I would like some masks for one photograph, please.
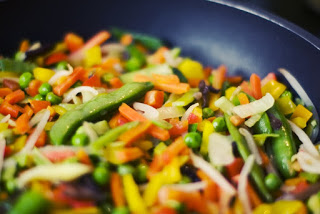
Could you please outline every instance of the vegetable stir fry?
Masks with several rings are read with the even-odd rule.
[[[165,213],[281,213],[300,214],[309,212],[320,213],[320,159],[319,148],[313,144],[318,128],[318,116],[312,103],[294,77],[286,70],[280,68],[280,73],[270,73],[264,78],[252,73],[249,79],[228,74],[226,66],[211,67],[181,54],[180,48],[168,48],[161,40],[147,35],[129,32],[119,29],[101,31],[87,41],[73,33],[66,34],[63,41],[48,45],[24,40],[13,58],[0,58],[0,174],[0,212],[15,214],[46,213],[55,214],[84,213],[88,214]],[[282,73],[301,97],[294,97],[288,86],[277,79]]]

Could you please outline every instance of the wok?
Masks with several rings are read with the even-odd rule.
[[[24,38],[28,38],[32,41],[40,41],[44,43],[49,43],[61,39],[66,32],[73,31],[87,38],[102,29],[107,29],[114,26],[154,35],[167,41],[172,45],[182,47],[183,55],[192,57],[202,62],[206,65],[217,66],[221,64],[227,65],[230,73],[243,74],[247,76],[253,72],[263,76],[270,72],[276,72],[279,67],[283,67],[289,70],[299,81],[309,95],[319,111],[320,103],[320,93],[318,92],[320,72],[320,40],[298,27],[280,18],[259,9],[245,7],[240,4],[217,0],[212,1],[198,0],[135,0],[112,0],[78,1],[74,0],[64,1],[22,1],[8,0],[0,4],[0,54],[9,55],[17,48],[19,41]]]

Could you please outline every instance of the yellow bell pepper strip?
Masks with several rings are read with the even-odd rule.
[[[203,133],[201,146],[200,148],[200,152],[202,155],[206,155],[208,152],[209,137],[214,131],[214,129],[213,125],[210,121],[206,120],[202,122],[204,122],[204,124]]]
[[[147,212],[148,214],[147,209],[143,200],[139,192],[139,189],[133,178],[134,177],[130,174],[127,174],[123,176],[123,183],[125,196],[128,203],[129,208],[132,213],[146,214]]]
[[[298,127],[302,129],[306,127],[307,123],[307,120],[306,122],[305,118],[300,117],[296,117],[290,120],[298,126]]]
[[[271,204],[262,204],[257,207],[254,211],[253,214],[264,214],[268,213],[273,214],[279,213],[292,214],[306,214],[308,213],[306,207],[303,203],[304,202],[294,200],[292,201],[281,200]]]
[[[45,68],[39,67],[35,67],[37,68],[33,69],[33,72],[35,79],[40,80],[42,82],[48,82],[49,80],[55,73],[53,70]]]
[[[218,93],[210,93],[209,96],[209,109],[210,107],[213,111],[217,111],[219,108],[215,105],[216,99],[217,101],[220,97],[220,94]]]
[[[287,115],[293,113],[295,111],[296,107],[295,103],[292,101],[290,97],[286,96],[285,97],[281,97],[276,100],[277,103],[280,111],[284,114]]]
[[[306,121],[307,122],[312,116],[313,115],[312,112],[311,112],[306,108],[300,104],[296,107],[296,108],[292,115],[291,114],[291,119],[298,117],[304,118]]]
[[[86,51],[85,54],[84,62],[86,67],[92,67],[94,65],[101,64],[102,59],[102,55],[100,46],[94,46]]]
[[[279,98],[281,94],[285,91],[286,87],[284,84],[280,83],[279,82],[275,80],[271,80],[262,87],[262,92],[263,96],[267,94],[265,93],[270,93],[273,97],[275,100]]]
[[[226,98],[230,100],[231,97],[233,93],[237,88],[233,86],[229,88],[225,91],[225,94]]]
[[[178,68],[183,74],[187,79],[202,79],[204,78],[203,67],[199,62],[192,60],[188,58],[187,58],[183,60],[178,67]]]

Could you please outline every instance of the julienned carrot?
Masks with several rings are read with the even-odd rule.
[[[233,177],[239,174],[240,174],[242,168],[244,164],[244,162],[242,158],[235,158],[233,162],[225,167],[226,169],[227,176],[231,179]]]
[[[83,39],[79,36],[73,33],[68,33],[64,38],[64,42],[70,52],[72,52],[76,51],[81,48],[84,44],[84,43]]]
[[[114,155],[119,164],[120,164],[135,160],[143,156],[143,152],[139,148],[135,147],[131,147],[129,148],[125,148],[117,150],[114,151]]]
[[[24,109],[24,113],[26,113],[27,114],[30,119],[33,114],[34,113],[32,109],[29,105],[25,105]]]
[[[0,105],[0,112],[1,114],[6,115],[10,114],[12,116],[10,117],[16,118],[18,116],[19,112],[23,112],[23,108],[22,108],[17,105],[12,105],[9,103],[5,101]]]
[[[140,74],[135,74],[133,78],[134,82],[153,82],[153,78],[146,75]]]
[[[0,88],[0,97],[3,98],[9,94],[13,92],[12,91],[10,88]]]
[[[234,126],[238,126],[242,124],[242,123],[246,120],[242,118],[237,115],[234,115],[230,117],[230,120]]]
[[[206,182],[207,184],[206,189],[205,187],[203,194],[204,192],[204,198],[206,198],[206,199],[214,202],[218,201],[218,193],[219,193],[217,184],[208,176],[202,170],[198,170],[197,172],[197,176],[202,180]]]
[[[126,46],[130,45],[133,41],[133,38],[131,34],[125,34],[121,37],[120,42],[121,44]]]
[[[154,174],[158,172],[175,157],[186,148],[186,144],[184,142],[182,137],[179,137],[172,143],[159,155],[155,156],[150,165],[150,167],[147,173],[148,178],[151,178]]]
[[[43,83],[39,80],[33,79],[35,80],[32,80],[29,84],[28,88],[26,90],[27,94],[31,95],[29,96],[34,96],[38,94],[39,93],[38,91],[40,87],[42,84]]]
[[[83,58],[86,51],[95,46],[100,45],[112,36],[111,35],[108,31],[101,31],[95,35],[82,46],[81,48],[74,52],[68,57],[69,61],[75,64],[77,64],[82,61]]]
[[[86,151],[84,149],[80,149],[76,154],[77,159],[82,163],[89,165],[92,165],[91,159],[90,158]]]
[[[126,202],[124,194],[123,186],[121,177],[120,176],[118,173],[113,173],[111,174],[110,187],[111,193],[113,202],[116,207],[121,207],[125,206]]]
[[[19,134],[24,134],[29,131],[30,127],[31,128],[29,124],[29,120],[30,118],[27,113],[25,113],[18,117],[18,119],[16,121],[16,129]]]
[[[155,108],[159,108],[163,105],[164,97],[164,93],[163,91],[155,90],[151,90],[153,91],[148,91],[145,96],[144,103],[151,106]]]
[[[179,84],[180,82],[180,81],[177,75],[166,75],[156,74],[152,74],[152,78],[155,80],[153,81],[157,83],[172,84]]]
[[[261,86],[261,81],[259,76],[255,74],[252,74],[250,78],[250,82],[253,94],[253,97],[256,99],[260,99],[262,97]]]
[[[50,102],[48,101],[42,101],[34,100],[30,100],[30,104],[32,109],[33,109],[34,113],[36,113],[43,109],[46,109],[49,105],[50,107]]]
[[[155,82],[155,88],[161,90],[165,91],[166,92],[177,94],[182,94],[188,92],[190,88],[190,85],[186,83],[171,84],[159,83]]]
[[[54,53],[47,57],[45,61],[45,65],[51,65],[67,59],[67,55],[63,53],[59,52],[55,53]]]
[[[229,83],[234,84],[239,84],[242,80],[243,79],[242,76],[228,76],[230,77],[226,77],[226,79]]]
[[[47,135],[45,131],[46,130],[43,130],[37,140],[35,144],[36,147],[43,147],[45,145],[47,137]]]
[[[121,81],[119,77],[114,77],[110,79],[109,82],[110,86],[113,88],[119,88],[123,86],[123,82]]]
[[[111,70],[115,68],[115,65],[122,63],[121,62],[119,58],[117,57],[109,57],[100,65],[103,69],[107,70]]]
[[[240,86],[241,86],[242,90],[246,93],[251,96],[253,96],[253,94],[251,88],[251,87],[247,81],[243,81]]]
[[[131,129],[130,129],[119,136],[119,140],[126,143],[125,144],[126,146],[130,146],[131,144],[139,139],[143,138],[148,130],[151,126],[152,125],[151,121],[144,121],[137,126]]]
[[[271,80],[277,80],[275,73],[271,72],[272,73],[268,73],[268,75],[264,78],[261,80],[261,86],[263,86]]]
[[[147,120],[144,116],[140,114],[129,106],[127,104],[123,103],[119,108],[119,111],[121,115],[130,121],[140,121],[142,122]],[[166,130],[161,128],[154,125],[152,125],[148,131],[152,136],[159,139],[163,141],[168,140],[170,137],[169,132]]]
[[[151,59],[150,57],[152,63],[155,64],[160,64],[165,62],[165,55],[164,57],[165,51],[166,53],[169,49],[166,47],[160,47],[151,57]]]
[[[249,102],[249,100],[246,94],[244,93],[239,93],[237,96],[241,105],[248,104]]]
[[[84,82],[83,82],[82,86],[98,87],[101,87],[101,81],[99,76],[95,74],[93,75]]]
[[[21,101],[25,98],[25,93],[20,89],[18,90],[17,90],[9,94],[5,97],[5,101],[6,101],[11,104],[13,104],[17,103]]]
[[[86,72],[84,68],[80,67],[76,67],[78,68],[75,68],[72,74],[63,82],[53,88],[53,91],[56,95],[61,96],[75,83],[79,80],[84,76]]]
[[[222,65],[217,68],[217,69],[213,71],[214,78],[213,79],[212,86],[216,89],[221,89],[224,81],[225,81],[226,77],[227,70],[226,66]]]
[[[23,40],[20,44],[19,51],[22,52],[26,52],[29,48],[30,45],[28,40]]]

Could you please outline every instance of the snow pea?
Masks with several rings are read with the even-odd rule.
[[[50,138],[53,144],[57,145],[66,144],[67,142],[74,133],[79,126],[85,121],[93,121],[117,109],[123,102],[128,103],[132,102],[142,97],[145,93],[153,88],[153,84],[149,82],[141,83],[132,82],[125,85],[119,89],[108,94],[102,94],[83,104],[74,109],[67,112],[57,120],[53,126],[50,131]]]
[[[236,127],[231,123],[230,119],[230,115],[229,115],[225,113],[225,119],[228,130],[231,135],[233,139],[236,143],[240,156],[245,160],[248,158],[251,153],[248,147],[247,143],[245,139],[240,133],[237,127]],[[264,180],[264,176],[263,171],[261,167],[255,163],[250,173],[252,180],[260,194],[263,199],[268,202],[272,202],[273,201],[273,197],[272,196],[265,185]]]

